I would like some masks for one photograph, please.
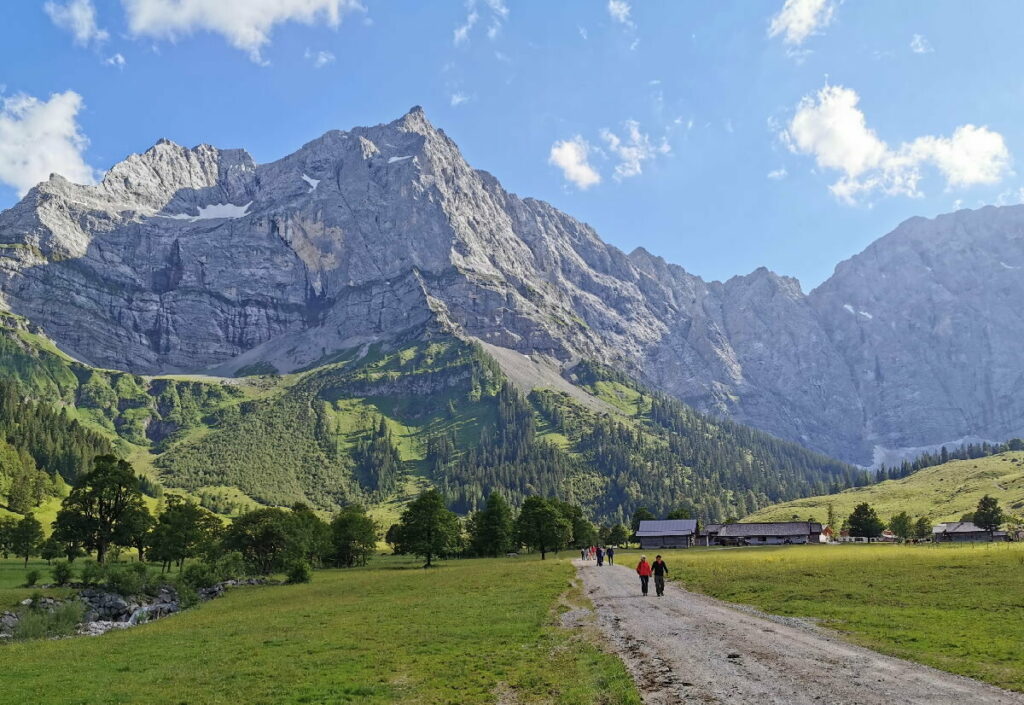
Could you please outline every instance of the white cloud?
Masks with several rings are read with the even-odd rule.
[[[579,134],[570,139],[558,141],[552,145],[549,155],[549,163],[558,167],[562,170],[565,178],[582,190],[584,190],[601,182],[600,174],[589,164],[589,154],[592,148]]]
[[[589,35],[587,29],[582,26],[578,26],[578,30],[580,35],[583,40],[587,40]]]
[[[126,64],[126,60],[124,56],[120,53],[116,53],[106,59],[105,59],[103,63],[110,66],[114,66],[122,70]]]
[[[782,9],[772,18],[768,33],[771,38],[781,34],[785,43],[792,46],[799,46],[810,36],[831,23],[834,15],[835,6],[831,0],[786,0]]]
[[[913,53],[920,54],[930,53],[934,50],[926,38],[919,34],[914,34],[910,43],[910,47]]]
[[[778,169],[771,171],[767,174],[767,178],[773,180],[782,180],[788,176],[788,171],[783,167]]]
[[[221,34],[233,47],[246,51],[254,62],[265,63],[260,52],[270,41],[270,33],[275,25],[287,22],[302,22],[308,24],[323,22],[332,27],[338,26],[344,14],[364,9],[358,0],[122,0],[131,34],[172,40],[180,35],[202,30]]]
[[[969,124],[957,127],[951,137],[923,136],[894,148],[882,140],[869,128],[864,113],[858,108],[859,96],[850,88],[827,85],[815,95],[802,100],[782,137],[793,152],[814,156],[819,167],[842,172],[842,176],[830,188],[837,197],[848,203],[854,203],[862,196],[877,191],[887,195],[921,196],[918,186],[923,166],[932,165],[946,178],[947,188],[996,183],[1010,172],[1011,157],[1001,134]]]
[[[657,145],[652,144],[649,135],[641,131],[639,123],[634,120],[629,120],[624,123],[626,130],[626,138],[621,138],[606,128],[601,131],[602,138],[608,146],[609,151],[619,159],[619,163],[615,168],[615,179],[620,180],[642,174],[642,164],[660,154],[667,154],[672,150],[665,138]]]
[[[491,41],[495,40],[500,32],[503,24],[509,15],[509,11],[503,0],[483,0],[489,11],[489,22],[486,34]],[[477,25],[481,18],[480,13],[477,8],[477,0],[466,0],[467,15],[465,21],[453,31],[453,43],[457,46],[469,41],[472,30]]]
[[[629,27],[634,27],[633,23],[630,17],[631,11],[631,5],[625,0],[608,0],[607,11],[614,21]]]
[[[456,107],[464,103],[469,101],[469,96],[461,92],[456,92],[450,95],[450,103],[452,107]]]
[[[311,61],[314,68],[319,69],[335,61],[336,57],[332,52],[325,50],[314,52],[307,48],[304,55],[306,59]]]
[[[75,119],[83,104],[81,96],[72,91],[52,95],[47,102],[31,96],[19,94],[0,100],[0,181],[15,187],[20,197],[38,183],[47,179],[51,173],[58,173],[75,183],[95,183],[96,172],[84,162],[83,153],[88,144],[87,138],[82,134]]]
[[[479,19],[479,15],[475,9],[471,9],[464,23],[455,29],[453,35],[453,41],[456,46],[468,41],[470,31]]]
[[[43,8],[55,25],[70,32],[74,38],[75,43],[84,46],[93,42],[100,43],[109,37],[108,33],[97,26],[96,11],[91,0],[70,0],[65,4],[49,1],[44,4]]]

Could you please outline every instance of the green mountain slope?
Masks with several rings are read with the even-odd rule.
[[[802,520],[811,517],[824,522],[830,503],[837,517],[844,518],[861,502],[868,502],[884,521],[903,510],[914,516],[925,516],[936,522],[957,520],[964,514],[975,510],[979,499],[986,494],[997,498],[1004,510],[1016,515],[1024,514],[1024,452],[1006,452],[991,456],[967,460],[955,460],[941,465],[925,468],[907,477],[843,491],[835,494],[805,498],[769,506],[746,517],[744,521],[771,521],[788,520],[795,516]]]
[[[771,503],[864,482],[862,471],[751,429],[700,415],[675,400],[645,391],[621,374],[583,361],[559,389],[515,387],[481,346],[453,338],[410,344],[397,350],[369,349],[343,351],[311,370],[281,377],[272,374],[232,380],[202,377],[147,377],[88,367],[67,357],[16,318],[6,318],[0,328],[0,376],[15,382],[26,396],[56,409],[104,437],[142,472],[170,487],[188,491],[214,510],[229,514],[253,502],[282,506],[300,501],[328,511],[353,501],[391,509],[425,485],[440,486],[460,513],[474,510],[494,488],[516,501],[535,493],[565,497],[590,508],[600,521],[624,521],[641,505],[660,515],[681,507],[709,521],[740,515]],[[71,480],[75,471],[60,471]]]

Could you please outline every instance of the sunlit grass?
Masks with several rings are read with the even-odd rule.
[[[412,559],[375,559],[367,569],[317,571],[312,584],[238,589],[186,613],[123,632],[96,637],[12,644],[0,647],[3,678],[0,703],[95,705],[106,703],[188,704],[390,703],[491,705],[502,691],[519,703],[639,705],[639,697],[621,662],[593,645],[583,634],[555,627],[556,605],[573,580],[573,570],[568,560],[513,559],[449,561],[436,569],[424,570]]]
[[[852,640],[882,651],[1015,690],[1024,691],[1024,544],[999,543],[952,546],[916,545],[855,545],[675,551],[662,552],[672,571],[671,577],[688,587],[732,602],[750,604],[774,614],[814,618],[849,635]],[[626,555],[616,557],[625,564]]]

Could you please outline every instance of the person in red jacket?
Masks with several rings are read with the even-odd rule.
[[[640,576],[642,595],[647,597],[649,579],[652,573],[651,565],[647,561],[646,556],[642,556],[636,570],[637,574]]]

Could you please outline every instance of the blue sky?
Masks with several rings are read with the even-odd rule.
[[[323,0],[20,0],[1,7],[0,207],[9,207],[41,175],[56,170],[75,180],[97,179],[114,163],[164,137],[189,146],[206,142],[222,147],[244,147],[261,163],[284,156],[327,130],[390,121],[417,104],[459,144],[470,163],[495,174],[512,192],[544,199],[595,227],[603,238],[628,251],[639,245],[709,279],[724,279],[762,266],[800,278],[806,291],[823,281],[836,265],[907,218],[993,203],[1020,203],[1024,181],[1015,171],[1015,158],[1024,160],[1024,49],[1019,37],[1024,5],[1018,2],[799,0],[689,2],[492,0],[433,2]]]

